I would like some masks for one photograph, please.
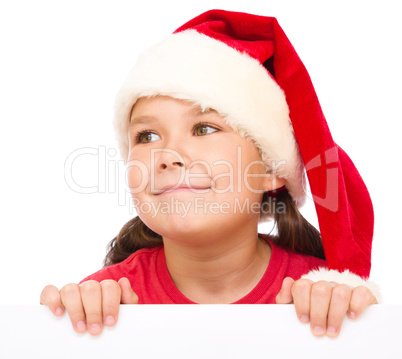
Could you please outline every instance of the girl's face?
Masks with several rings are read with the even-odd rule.
[[[258,223],[259,209],[264,191],[282,186],[284,181],[267,174],[258,150],[253,144],[235,132],[215,110],[203,112],[191,103],[164,96],[139,99],[133,108],[129,132],[129,161],[127,165],[128,182],[138,215],[149,228],[166,238],[185,237],[192,235],[230,231],[247,223]]]

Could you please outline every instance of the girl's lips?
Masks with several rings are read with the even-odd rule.
[[[210,189],[210,187],[192,187],[182,186],[178,187],[172,186],[168,186],[166,187],[159,191],[161,192],[153,193],[156,195],[160,195],[165,193],[169,193],[176,192],[174,193],[182,192],[201,193],[206,193],[205,189],[206,190]]]

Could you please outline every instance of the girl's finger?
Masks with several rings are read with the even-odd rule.
[[[276,304],[289,304],[293,303],[293,299],[291,290],[293,285],[294,281],[291,277],[286,277],[283,281],[281,290],[280,291],[276,297]]]
[[[40,298],[40,304],[43,305],[47,305],[54,315],[59,316],[63,315],[65,309],[63,304],[62,303],[60,293],[58,289],[55,286],[51,285],[47,285],[42,291]]]
[[[322,336],[326,333],[327,323],[327,319],[332,290],[333,286],[328,282],[324,281],[320,281],[312,284],[311,294],[310,309],[310,325],[312,333],[316,336]]]
[[[80,285],[80,290],[81,296],[86,318],[88,332],[92,335],[97,335],[101,333],[103,328],[102,301],[101,285],[97,281],[91,280]]]
[[[132,290],[130,282],[127,278],[123,277],[118,282],[120,286],[122,291],[121,296],[121,304],[138,304],[139,300],[139,299],[135,292]]]
[[[63,305],[64,305],[69,316],[74,329],[77,333],[82,333],[86,331],[86,327],[85,314],[81,299],[81,296],[79,286],[76,284],[68,284],[60,290],[60,294]]]
[[[121,300],[121,290],[120,286],[116,281],[112,280],[105,280],[100,283],[101,287],[102,297],[102,301],[103,321],[106,326],[112,326],[118,321],[119,308]]]
[[[346,285],[337,285],[332,289],[332,293],[329,310],[328,317],[328,323],[326,333],[329,337],[334,337],[338,336],[342,325],[343,320],[349,308],[349,305],[352,293],[352,289]]]
[[[353,289],[351,297],[349,310],[348,315],[351,319],[355,319],[359,317],[366,308],[369,305],[373,304],[377,304],[377,301],[375,297],[367,287],[362,286],[358,286]]]
[[[311,292],[313,281],[306,279],[300,279],[293,284],[292,290],[292,294],[294,299],[295,309],[298,317],[301,322],[308,323],[310,320],[310,312]]]

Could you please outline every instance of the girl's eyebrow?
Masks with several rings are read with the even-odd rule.
[[[140,124],[143,124],[155,122],[157,120],[154,116],[148,115],[139,115],[141,116],[133,117],[130,121],[129,127]],[[201,108],[197,108],[195,111],[193,110],[189,112],[194,116],[197,117],[213,113],[215,111],[214,110],[207,108],[209,109],[202,110]]]
[[[136,125],[156,122],[158,120],[156,117],[149,115],[141,115],[131,118],[130,121],[129,128],[130,128]],[[190,111],[191,115],[197,117],[207,115],[215,112],[215,110],[208,108],[204,110],[203,110],[199,107],[194,110]]]
[[[134,125],[146,123],[151,123],[156,121],[156,119],[154,116],[145,115],[141,116],[133,117],[130,121],[130,122],[129,126],[131,127]]]
[[[212,110],[214,109],[208,108],[204,109],[204,110],[199,107],[194,111],[194,115],[197,117],[204,115],[210,114],[216,112],[216,111]]]

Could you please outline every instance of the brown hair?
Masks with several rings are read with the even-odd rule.
[[[278,236],[272,237],[272,240],[280,246],[289,250],[295,253],[308,254],[325,260],[325,255],[320,232],[304,218],[298,209],[295,202],[286,190],[278,193],[273,200],[277,206],[272,206],[272,212],[277,230]],[[265,192],[262,203],[266,203],[268,200],[267,195]],[[282,207],[285,210],[277,210]]]
[[[261,207],[270,201],[274,201],[275,205],[270,207],[271,209],[269,215],[273,215],[279,236],[271,236],[272,240],[280,246],[296,253],[308,254],[325,260],[325,257],[320,232],[305,219],[301,214],[292,198],[287,191],[281,191],[273,198],[269,197],[267,193],[264,194]],[[161,236],[153,231],[143,223],[139,217],[135,217],[125,224],[116,237],[108,244],[106,256],[104,262],[104,267],[120,262],[124,260],[137,250],[145,248],[152,248],[163,244]],[[284,210],[277,210],[281,208]]]

